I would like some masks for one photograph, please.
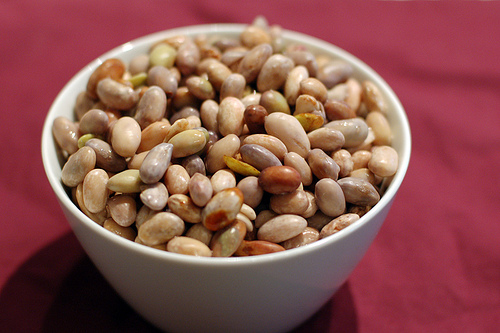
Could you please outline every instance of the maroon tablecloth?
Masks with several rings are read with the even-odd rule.
[[[54,1],[3,0],[0,4],[0,94],[1,158],[0,197],[2,216],[0,220],[0,330],[7,332],[155,332],[154,328],[137,315],[109,286],[87,257],[71,232],[45,177],[40,156],[41,130],[45,115],[57,93],[78,70],[105,51],[142,35],[184,25],[225,22],[249,23],[261,13],[272,23],[329,41],[356,55],[380,73],[393,88],[406,108],[413,133],[413,150],[410,168],[385,224],[365,257],[339,292],[312,318],[297,332],[494,332],[500,322],[500,220],[494,209],[500,206],[500,134],[500,2],[480,1],[295,1],[116,1]]]

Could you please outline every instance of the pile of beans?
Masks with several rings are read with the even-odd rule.
[[[391,146],[392,134],[387,118],[387,105],[377,86],[371,81],[360,82],[353,77],[353,68],[346,62],[321,54],[315,54],[302,44],[284,42],[280,28],[259,17],[234,38],[201,34],[194,37],[179,35],[155,43],[146,54],[138,55],[127,64],[115,58],[105,60],[92,74],[85,90],[80,93],[75,104],[75,120],[60,116],[53,121],[53,134],[64,160],[61,178],[76,205],[92,220],[114,233],[141,244],[163,250],[190,255],[222,257],[260,255],[303,246],[333,234],[354,223],[377,203],[398,166],[398,154]]]

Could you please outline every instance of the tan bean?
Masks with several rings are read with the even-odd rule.
[[[240,245],[244,238],[246,233],[246,229],[245,224],[241,221],[235,221],[230,224],[219,230],[213,235],[210,245],[213,257],[229,257],[233,255],[236,251]]]
[[[53,122],[52,131],[56,142],[61,149],[69,154],[75,153],[78,149],[78,126],[73,122],[67,118],[63,116],[56,117]]]
[[[150,86],[144,93],[138,103],[135,115],[135,119],[139,124],[142,130],[155,122],[162,120],[165,114],[167,105],[167,98],[165,92],[158,86]]]
[[[269,90],[280,90],[284,85],[288,75],[291,70],[294,66],[293,60],[281,54],[272,54],[266,61],[263,65],[258,75],[256,83],[258,91],[263,92]]]
[[[199,155],[195,154],[183,158],[181,165],[185,168],[191,178],[195,173],[199,173],[203,175],[206,175],[206,170],[205,165],[203,160]]]
[[[345,102],[340,100],[332,99],[328,99],[324,104],[325,113],[329,121],[340,120],[345,119],[356,118],[356,112]]]
[[[366,150],[359,150],[353,153],[352,152],[351,158],[353,162],[353,170],[359,169],[362,168],[366,168],[368,167],[368,163],[371,158],[372,153],[370,151]]]
[[[244,93],[246,83],[245,79],[242,74],[237,73],[233,73],[226,77],[226,78],[223,82],[220,91],[220,100],[222,100],[226,97],[231,96],[241,99]]]
[[[307,221],[302,217],[297,215],[289,214],[284,214],[273,218],[269,220],[260,227],[257,234],[257,238],[260,240],[268,241],[276,243],[280,243],[285,241],[298,235],[307,227]]]
[[[347,213],[339,216],[333,220],[323,227],[319,235],[320,239],[322,239],[336,233],[341,230],[344,229],[355,222],[360,219],[359,215],[351,213]]]
[[[150,246],[165,243],[176,236],[180,236],[183,234],[185,227],[183,220],[175,214],[168,212],[159,212],[143,223],[138,231],[138,235],[141,241]]]
[[[243,145],[250,144],[255,144],[261,146],[265,148],[274,154],[279,160],[283,160],[288,152],[286,147],[284,143],[276,137],[266,134],[253,134],[245,137],[242,142]]]
[[[221,169],[226,168],[226,164],[223,158],[224,156],[228,156],[233,157],[238,151],[240,147],[240,140],[238,136],[234,134],[229,134],[217,141],[208,152],[206,158],[206,164],[207,172],[212,173],[212,174]]]
[[[326,102],[328,93],[326,88],[324,84],[316,78],[312,77],[303,79],[300,83],[300,94],[308,95],[312,96],[319,102],[324,104]]]
[[[190,178],[185,168],[180,165],[176,164],[171,164],[167,169],[164,180],[165,180],[165,184],[170,194],[187,194],[189,190],[188,189]]]
[[[344,147],[349,148],[358,146],[362,144],[368,135],[368,126],[365,121],[361,118],[353,118],[351,119],[347,119],[331,121],[326,124],[325,123],[325,127],[329,127],[340,131],[344,135],[345,141]]]
[[[210,248],[205,244],[200,241],[193,238],[182,236],[177,236],[172,239],[168,242],[166,247],[167,251],[175,253],[195,256],[210,257],[212,256],[212,252]]]
[[[261,95],[260,102],[259,100],[260,105],[264,107],[268,113],[278,112],[287,114],[291,114],[290,108],[285,98],[279,91],[275,90],[265,90]]]
[[[380,196],[375,187],[366,180],[360,178],[350,177],[345,177],[338,180],[338,184],[342,189],[346,202],[351,203],[357,205],[373,206],[380,200]]]
[[[339,173],[339,177],[342,178],[348,176],[353,170],[353,165],[354,165],[350,152],[344,149],[340,149],[336,151],[331,155],[332,158],[339,167],[340,169]]]
[[[232,74],[231,70],[225,65],[219,61],[215,61],[208,66],[206,72],[208,76],[208,79],[216,91],[220,91],[223,83],[226,80],[228,76]]]
[[[142,130],[141,135],[141,142],[137,150],[137,153],[142,153],[140,152],[148,151],[160,143],[164,142],[166,136],[171,126],[169,121],[163,120],[162,121],[158,121],[151,124]]]
[[[239,37],[241,44],[247,47],[251,48],[264,43],[271,44],[271,37],[267,31],[262,28],[258,26],[253,25],[249,25],[242,31]]]
[[[140,54],[132,58],[128,65],[128,69],[131,75],[135,75],[140,73],[147,72],[147,71],[149,67],[149,55],[145,53],[144,54]]]
[[[307,217],[308,225],[308,226],[315,229],[319,231],[327,224],[332,220],[332,217],[325,214],[319,209],[318,209],[314,215],[308,218]]]
[[[135,222],[137,214],[137,205],[134,197],[130,195],[124,194],[116,194],[107,200],[107,209],[112,219],[119,225],[123,227],[129,227]]]
[[[169,128],[165,136],[164,141],[165,142],[167,142],[175,135],[191,128],[188,120],[184,118],[183,118],[176,120]]]
[[[238,213],[235,219],[235,221],[240,221],[244,223],[246,227],[246,231],[249,233],[253,232],[254,231],[254,227],[252,221],[244,214],[240,212],[241,213]]]
[[[211,198],[213,194],[213,190],[211,182],[209,178],[204,175],[199,173],[195,173],[189,180],[188,189],[190,197],[197,206],[202,207],[206,205]]]
[[[340,60],[332,60],[332,61],[318,69],[317,78],[329,89],[339,83],[344,82],[353,74],[353,69],[351,65],[344,61]]]
[[[202,222],[204,226],[213,231],[221,229],[228,225],[234,220],[241,209],[243,202],[243,193],[237,188],[229,188],[231,189],[226,189],[214,195],[202,210]]]
[[[211,184],[213,189],[213,193],[218,193],[223,190],[226,189],[236,187],[236,179],[235,174],[231,170],[225,169],[220,169],[214,173],[210,179]]]
[[[302,189],[298,189],[294,191],[289,193],[277,194],[272,195],[270,199],[269,204],[270,209],[279,214],[289,214],[302,215],[309,207],[310,202],[307,194]]]
[[[204,126],[207,130],[212,131],[218,132],[218,127],[217,116],[219,109],[219,104],[214,100],[209,99],[204,101],[201,105],[200,110],[200,117]]]
[[[391,146],[392,140],[392,131],[389,123],[387,119],[381,112],[377,111],[370,111],[366,117],[366,122],[369,127],[373,130],[374,136],[373,144],[378,146],[383,145]]]
[[[246,53],[244,57],[240,61],[237,72],[242,75],[245,79],[246,83],[249,84],[256,80],[260,72],[262,67],[267,60],[273,53],[272,46],[268,43],[263,43],[256,46],[252,46],[250,51]]]
[[[96,91],[100,101],[110,108],[120,110],[128,110],[134,107],[137,103],[139,99],[138,93],[131,87],[127,85],[121,83],[110,78],[103,78],[97,85],[97,89]]]
[[[242,133],[244,122],[244,115],[245,107],[241,101],[235,97],[229,96],[222,100],[219,105],[219,110],[217,116],[218,129],[222,136],[226,136],[229,134],[234,134],[238,136]]]
[[[295,107],[294,114],[295,116],[299,114],[306,113],[311,113],[317,111],[321,109],[321,105],[320,104],[315,97],[306,94],[302,94],[297,97],[297,98],[295,102]]]
[[[254,91],[250,92],[248,92],[241,100],[243,104],[247,107],[251,105],[258,105],[260,102],[261,97],[261,93]]]
[[[284,165],[292,167],[298,171],[300,175],[302,184],[305,186],[308,186],[312,184],[313,178],[312,172],[307,161],[303,157],[296,153],[292,152],[288,152],[284,158]]]
[[[157,86],[161,88],[165,93],[167,98],[172,98],[170,97],[176,96],[178,89],[179,91],[178,81],[176,77],[174,72],[163,66],[154,66],[149,69],[148,74],[147,82],[148,86]]]
[[[189,237],[200,241],[204,244],[208,246],[209,246],[211,240],[214,232],[208,229],[201,223],[198,223],[191,226],[186,233],[186,237]]]
[[[177,67],[183,75],[188,76],[194,72],[201,59],[201,55],[199,49],[195,43],[191,41],[186,41],[180,45],[177,51],[175,63]]]
[[[393,148],[389,146],[379,146],[373,147],[371,157],[368,163],[368,168],[376,175],[382,177],[388,177],[392,176],[396,173],[398,166],[398,156],[397,151]]]
[[[81,91],[77,96],[75,103],[74,112],[77,120],[80,120],[86,112],[93,108],[94,104],[95,104],[95,100],[88,95],[86,91]]]
[[[327,152],[333,152],[339,150],[345,143],[345,139],[343,134],[339,131],[335,129],[326,127],[322,127],[309,132],[307,135],[310,141],[311,147],[313,149],[318,148],[323,150]]]
[[[347,79],[346,83],[347,91],[347,95],[344,101],[355,111],[357,112],[359,109],[361,103],[361,99],[362,89],[361,85],[356,79],[351,77],[352,78]]]
[[[186,85],[191,93],[196,97],[202,100],[211,99],[215,98],[215,92],[214,88],[210,82],[206,79],[200,76],[191,76],[185,80]]]
[[[256,219],[256,213],[254,209],[250,206],[244,203],[243,204],[240,210],[240,213],[244,214],[248,219],[253,221],[254,220]]]
[[[377,176],[367,168],[361,168],[354,170],[347,176],[363,179],[367,181],[371,184],[375,186],[379,184],[382,178],[378,176]]]
[[[161,182],[156,182],[158,183],[142,185],[141,188],[140,198],[142,203],[147,206],[151,209],[157,211],[164,209],[167,204],[167,201],[169,197],[168,191],[165,185]]]
[[[310,227],[306,227],[300,234],[296,236],[285,241],[281,244],[285,250],[296,248],[309,244],[313,243],[319,239],[319,231],[315,229]]]
[[[258,178],[259,186],[265,191],[269,193],[276,194],[280,194],[289,193],[294,191],[300,186],[301,182],[301,177],[298,171],[292,167],[286,166],[271,166],[261,171]]]
[[[98,96],[96,90],[97,90],[97,86],[100,81],[105,78],[110,78],[116,80],[120,79],[124,75],[126,67],[124,63],[120,59],[113,58],[109,59],[106,59],[102,64],[97,67],[91,75],[87,83],[86,91],[89,96],[95,100]]]
[[[266,254],[274,253],[284,251],[285,249],[284,247],[278,244],[271,242],[260,240],[255,240],[249,241],[244,239],[235,253],[236,256],[252,256]]]
[[[316,202],[320,210],[326,215],[333,217],[339,216],[340,214],[344,213],[346,206],[346,200],[344,196],[344,192],[338,183],[334,180],[330,178],[323,178],[318,181],[315,186],[315,190]]]
[[[311,52],[307,50],[301,49],[297,49],[293,50],[289,50],[283,53],[292,60],[297,65],[304,66],[308,70],[308,75],[314,77],[317,75],[318,67],[318,63],[315,55]]]
[[[317,178],[321,179],[326,178],[330,178],[334,180],[338,180],[338,175],[340,171],[340,168],[332,158],[321,149],[316,148],[312,149],[308,155],[307,160],[312,172]]]
[[[123,193],[139,193],[141,190],[141,185],[143,184],[140,178],[139,170],[131,169],[127,169],[109,178],[107,185],[109,189],[114,192]]]
[[[140,144],[141,140],[141,130],[140,126],[134,118],[127,116],[125,116],[120,118],[115,122],[111,138],[111,144],[114,151],[119,155],[125,157],[132,157],[136,152]]]
[[[101,226],[102,226],[108,215],[106,210],[104,210],[95,214],[90,212],[85,206],[83,200],[83,182],[77,185],[77,186],[72,188],[71,190],[73,201],[77,203],[77,205],[84,214],[92,220]]]
[[[242,179],[237,183],[237,188],[241,190],[244,196],[244,203],[253,208],[255,208],[261,203],[264,193],[263,189],[259,185],[257,176],[248,176]]]
[[[306,157],[310,150],[310,142],[304,129],[298,120],[293,116],[281,113],[270,113],[265,120],[265,127],[268,134],[276,137],[284,143],[289,152],[295,152],[301,156]]]
[[[151,217],[160,212],[161,211],[157,211],[150,209],[147,205],[142,205],[137,212],[135,223],[136,228],[139,229],[143,223],[151,218]]]
[[[265,133],[265,129],[264,125],[265,119],[268,113],[264,106],[252,104],[246,107],[244,113],[244,120],[250,132],[250,133],[254,134]]]
[[[283,90],[284,90],[284,95],[289,105],[295,105],[297,99],[300,94],[300,82],[305,79],[309,78],[309,73],[306,67],[302,65],[298,65],[291,70],[285,82]]]
[[[385,115],[387,114],[387,104],[381,92],[377,86],[373,82],[369,81],[363,81],[361,85],[362,89],[362,100],[368,111],[378,111]]]
[[[129,240],[133,242],[137,235],[137,234],[135,230],[133,228],[129,227],[125,227],[121,226],[115,222],[112,218],[107,218],[103,223],[103,227],[107,230],[119,236]]]
[[[107,187],[107,183],[109,179],[107,172],[102,169],[93,169],[87,173],[83,181],[82,196],[83,194],[83,201],[88,211],[95,214],[105,209],[108,197],[109,192]]]
[[[105,135],[108,129],[109,122],[109,118],[107,114],[103,111],[98,109],[91,109],[84,114],[80,120],[79,125],[79,129],[82,134],[91,133],[97,135]]]
[[[188,196],[184,194],[173,194],[167,199],[167,204],[171,212],[175,214],[179,217],[186,222],[193,223],[197,223],[201,222],[201,208],[195,205],[192,199]]]
[[[350,205],[348,211],[348,213],[353,213],[358,215],[361,217],[367,213],[373,207],[369,206],[366,206]]]
[[[64,165],[61,172],[61,180],[63,184],[69,187],[75,187],[84,180],[85,176],[95,167],[96,161],[96,155],[93,149],[89,147],[84,146],[70,156]]]
[[[120,172],[127,168],[127,164],[125,158],[117,154],[107,142],[103,140],[97,138],[93,138],[85,142],[85,146],[92,148],[94,150],[96,157],[96,166],[102,168],[107,171],[112,172]]]
[[[313,192],[306,190],[304,191],[307,197],[308,201],[308,206],[306,210],[302,213],[300,215],[305,218],[307,219],[315,215],[319,208],[318,207],[316,202],[316,198]]]

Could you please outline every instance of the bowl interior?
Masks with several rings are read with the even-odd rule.
[[[160,251],[124,239],[109,232],[84,215],[70,199],[60,180],[61,174],[61,164],[52,134],[52,123],[57,116],[65,116],[74,120],[73,108],[77,95],[84,90],[88,79],[92,72],[106,59],[113,57],[119,58],[127,63],[135,56],[142,53],[146,53],[153,43],[167,37],[182,34],[194,36],[202,33],[235,36],[241,32],[246,25],[236,24],[214,24],[185,27],[159,32],[124,44],[104,54],[87,65],[68,82],[58,95],[50,109],[45,121],[42,136],[42,158],[47,177],[55,193],[63,207],[94,232],[99,233],[112,243],[141,252],[146,255],[157,256],[170,260],[207,265],[246,264],[285,259],[311,251],[354,233],[385,207],[391,203],[404,178],[409,163],[411,147],[411,138],[408,120],[400,101],[386,82],[366,64],[351,54],[331,44],[313,37],[292,31],[284,30],[283,36],[286,41],[302,43],[315,53],[322,54],[327,54],[350,63],[354,69],[354,77],[361,81],[368,79],[373,81],[380,89],[385,97],[390,109],[388,117],[394,136],[393,146],[399,154],[399,169],[378,204],[353,225],[331,236],[304,247],[264,256],[235,258],[199,258]]]

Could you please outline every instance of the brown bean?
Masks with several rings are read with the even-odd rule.
[[[110,78],[116,80],[120,79],[124,75],[126,67],[122,60],[114,58],[106,59],[102,64],[97,67],[91,75],[88,81],[87,85],[86,90],[89,96],[95,100],[98,96],[96,90],[97,90],[97,86],[100,81],[105,78]]]
[[[226,189],[214,195],[202,210],[202,222],[204,226],[210,230],[215,231],[223,228],[231,223],[239,212],[243,203],[243,193],[237,188],[229,188],[231,189]]]
[[[79,125],[79,129],[82,134],[89,133],[102,136],[105,135],[108,129],[109,122],[109,118],[107,114],[103,111],[98,109],[91,109],[84,114],[80,120]]]
[[[213,257],[229,257],[233,255],[239,247],[245,236],[246,232],[246,227],[244,223],[240,221],[235,221],[230,224],[219,230],[213,235],[210,245]]]
[[[262,170],[258,178],[258,181],[261,188],[265,191],[274,194],[280,194],[289,193],[294,191],[300,186],[301,182],[301,176],[297,170],[292,167],[286,166],[272,166]]]
[[[272,242],[260,240],[255,240],[251,241],[243,240],[238,248],[235,253],[236,256],[252,256],[266,254],[274,253],[284,251],[285,249],[284,247],[278,244]]]
[[[78,149],[78,126],[73,122],[67,118],[63,116],[56,117],[53,122],[52,131],[56,142],[61,149],[69,154],[75,153]]]
[[[84,146],[77,151],[73,154],[69,156],[62,169],[61,174],[61,180],[63,184],[69,187],[75,187],[84,180],[85,176],[95,167],[96,161],[96,155],[93,149],[89,147]]]
[[[128,110],[133,108],[137,103],[139,99],[139,95],[133,88],[129,86],[114,80],[108,77],[101,80],[97,85],[97,89],[96,91],[100,101],[110,108],[120,110]]]
[[[308,155],[307,160],[312,172],[317,178],[321,179],[326,178],[330,178],[334,180],[338,180],[338,175],[340,171],[340,168],[334,160],[327,154],[321,149],[316,148],[312,149]]]
[[[346,177],[338,180],[338,184],[342,189],[346,202],[348,202],[357,205],[373,206],[380,200],[380,196],[375,187],[367,181],[363,179],[359,178],[351,177]]]
[[[253,104],[246,107],[244,113],[244,120],[250,132],[254,134],[265,133],[265,129],[264,125],[265,119],[268,114],[267,110],[262,106]]]
[[[273,53],[272,47],[269,43],[264,43],[259,45],[251,47],[251,49],[241,60],[238,67],[238,72],[244,77],[247,84],[249,84],[256,80],[260,72],[262,67],[267,60]]]
[[[179,217],[186,222],[193,223],[197,223],[201,222],[201,208],[195,205],[192,199],[188,196],[184,194],[173,194],[167,199],[167,204],[171,212],[175,214]]]

